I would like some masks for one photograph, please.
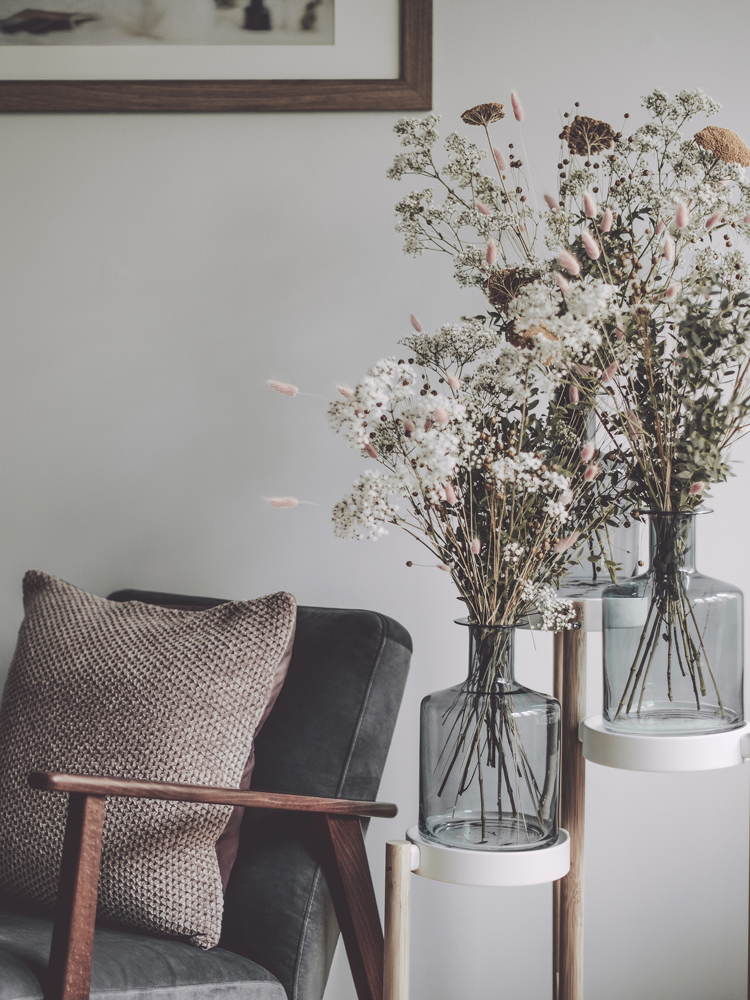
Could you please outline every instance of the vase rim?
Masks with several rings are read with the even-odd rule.
[[[454,623],[468,627],[482,628],[490,630],[509,630],[526,626],[529,621],[525,619],[509,624],[484,624],[480,622],[471,621],[468,617],[454,619]]]
[[[651,517],[657,516],[666,517],[682,517],[695,516],[705,514],[711,514],[715,510],[711,508],[703,507],[695,510],[683,511],[668,511],[644,509],[640,509],[639,513]]]

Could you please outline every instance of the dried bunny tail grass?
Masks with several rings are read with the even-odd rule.
[[[613,128],[608,123],[585,116],[576,115],[571,124],[565,126],[560,137],[565,140],[572,152],[581,156],[588,156],[609,149],[618,137]]]
[[[492,102],[480,104],[462,113],[461,117],[462,121],[466,124],[478,126],[485,126],[501,120],[505,117],[504,105],[500,103]]]
[[[713,152],[717,159],[727,162],[736,163],[744,167],[750,166],[750,149],[738,135],[732,131],[718,126],[708,126],[695,134],[694,139],[697,144],[703,148]]]

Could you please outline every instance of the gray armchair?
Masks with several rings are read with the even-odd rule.
[[[382,1000],[383,939],[362,838],[363,817],[395,815],[395,807],[374,803],[405,684],[411,652],[410,635],[395,621],[372,612],[299,607],[293,656],[285,685],[256,742],[256,763],[250,792],[245,792],[92,777],[37,774],[30,779],[36,787],[71,793],[56,924],[48,915],[0,908],[0,1000],[86,1000],[94,910],[85,890],[98,863],[96,832],[103,819],[105,795],[122,794],[246,805],[239,850],[226,892],[220,947],[205,952],[184,943],[97,925],[94,937],[90,996],[118,1000],[321,1000],[341,928],[360,1000]],[[110,598],[199,610],[222,601],[129,590],[116,592]]]

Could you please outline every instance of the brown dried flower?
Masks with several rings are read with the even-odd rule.
[[[554,342],[558,339],[555,334],[542,324],[530,327],[517,334],[514,330],[506,334],[508,342],[514,346],[520,348],[532,348],[534,345],[534,337],[541,336],[545,341]],[[541,361],[546,365],[551,363],[552,355]]]
[[[617,137],[614,130],[608,123],[585,116],[576,115],[571,124],[564,127],[562,137],[567,143],[573,153],[580,156],[589,156],[610,148]]]
[[[693,136],[698,145],[714,153],[717,159],[746,166],[750,165],[750,149],[738,135],[732,131],[718,126],[707,126]]]
[[[506,312],[510,303],[518,294],[521,289],[535,280],[537,276],[517,268],[501,269],[492,271],[487,282],[486,292],[491,304],[501,312]]]
[[[463,122],[470,125],[485,126],[505,118],[504,105],[502,104],[493,102],[480,104],[464,112],[461,116]]]

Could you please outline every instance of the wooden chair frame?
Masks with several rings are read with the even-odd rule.
[[[39,790],[69,793],[69,801],[57,903],[50,955],[47,1000],[85,1000],[89,998],[106,795],[306,812],[314,814],[323,857],[323,864],[349,960],[359,1000],[383,1000],[383,973],[384,941],[361,827],[361,817],[394,817],[398,812],[394,804],[231,789],[218,787],[41,772],[30,773],[29,784]]]

